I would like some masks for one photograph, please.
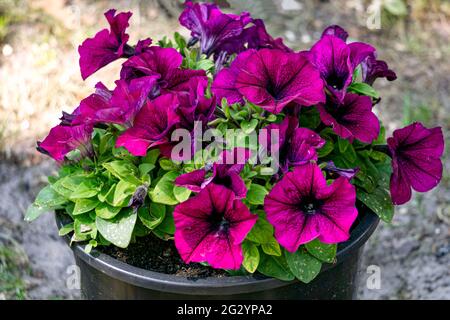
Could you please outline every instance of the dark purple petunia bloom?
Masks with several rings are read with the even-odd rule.
[[[247,207],[240,200],[236,199],[232,191],[220,185],[210,184],[197,195],[176,206],[173,214],[175,225],[175,245],[182,258],[186,263],[195,262],[206,262],[214,268],[239,270],[243,260],[242,243],[256,222],[257,216],[250,213]]]
[[[358,65],[370,55],[374,53],[375,49],[370,45],[360,42],[356,42],[348,44],[342,39],[345,35],[342,28],[338,29],[335,25],[334,29],[326,29],[322,37],[311,49],[307,54],[310,60],[313,64],[320,72],[321,76],[325,80],[327,89],[340,101],[344,99],[348,86],[351,84],[354,71]]]
[[[355,188],[346,178],[340,177],[328,186],[326,180],[317,164],[311,163],[298,167],[288,173],[277,183],[266,197],[264,206],[268,220],[274,227],[274,236],[280,244],[290,252],[295,252],[301,244],[307,243],[317,238],[323,243],[332,244],[346,241],[349,237],[349,231],[359,212],[355,209],[356,194]]]
[[[274,39],[267,31],[264,23],[262,19],[252,19],[253,26],[250,27],[244,30],[247,39],[246,40],[248,43],[248,49],[261,49],[265,48],[272,49],[278,49],[287,52],[293,52],[293,50],[286,46],[283,42],[282,38],[278,38]]]
[[[182,69],[181,66],[183,58],[179,52],[172,48],[163,48],[156,46],[149,47],[141,54],[133,56],[123,63],[123,67],[121,71],[121,79],[129,82],[133,81],[137,83],[141,83],[143,86],[156,77],[157,83],[149,94],[150,98],[154,98],[161,94],[173,91],[187,90],[186,86],[189,80],[193,77],[206,77],[205,70],[198,70]]]
[[[361,65],[362,75],[363,82],[364,82],[370,85],[374,85],[373,84],[377,78],[385,78],[389,81],[393,81],[397,79],[397,75],[394,71],[390,69],[385,61],[379,60],[376,59],[376,53],[370,55],[363,61]]]
[[[443,166],[440,158],[443,154],[444,146],[443,134],[441,128],[437,127],[429,129],[425,127],[420,123],[416,122],[402,129],[395,130],[392,137],[388,138],[387,142],[392,156],[392,172],[390,184],[390,190],[393,203],[399,205],[406,203],[411,199],[411,188],[419,192],[425,192],[430,190],[436,186],[442,178]]]
[[[132,81],[129,85],[123,80],[116,81],[116,88],[111,93],[103,84],[99,83],[96,86],[96,92],[88,97],[82,100],[79,107],[75,111],[75,116],[73,122],[75,124],[90,122],[94,124],[99,123],[113,123],[123,125],[126,127],[131,127],[135,116],[140,110],[145,102],[150,91],[156,83],[158,77],[148,77],[148,80],[143,87],[141,83],[135,83]]]
[[[119,136],[116,143],[116,147],[124,147],[132,154],[136,156],[145,156],[148,148],[155,147],[161,148],[165,145],[169,144],[171,132],[179,121],[179,116],[174,112],[179,103],[176,95],[172,94],[166,94],[160,96],[152,101],[148,100],[139,112],[134,120],[134,125]]]
[[[337,25],[333,25],[328,27],[323,31],[322,36],[323,37],[327,35],[335,36],[339,38],[345,42],[347,41],[349,35],[347,31],[341,27]]]
[[[330,176],[335,177],[335,176],[339,177],[340,176],[345,178],[349,180],[353,179],[359,171],[361,169],[357,168],[349,169],[340,168],[336,167],[333,161],[329,161],[324,169],[326,172],[330,174]]]
[[[133,48],[127,46],[127,42],[129,39],[129,35],[125,33],[126,29],[129,25],[128,22],[132,14],[131,12],[123,12],[116,15],[115,16],[116,10],[112,9],[105,13],[105,16],[110,26],[110,30],[104,29],[99,32],[92,38],[88,38],[80,45],[78,49],[80,56],[79,62],[82,78],[84,80],[99,69],[116,60],[123,57],[126,57],[132,53],[125,52]]]
[[[325,101],[325,94],[323,88],[323,82],[318,71],[310,64],[303,54],[289,53],[275,49],[263,49],[258,51],[254,50],[248,50],[238,55],[229,68],[225,68],[218,73],[212,85],[212,91],[219,99],[226,98],[229,104],[241,102],[245,99],[273,113],[280,113],[287,105],[291,103],[309,106]]]
[[[244,46],[245,42],[244,27],[252,21],[249,13],[245,12],[239,15],[229,14],[223,13],[215,4],[201,3],[193,3],[188,0],[185,4],[185,8],[179,18],[180,24],[190,30],[193,41],[200,41],[200,51],[208,56],[214,54],[218,55],[223,51],[230,53],[237,53],[246,50]]]
[[[310,129],[298,127],[298,121],[296,117],[291,116],[287,116],[280,124],[272,124],[266,127],[267,133],[267,148],[270,149],[271,143],[271,135],[274,130],[278,130],[278,134],[279,142],[276,148],[278,151],[279,155],[280,168],[282,172],[287,172],[290,167],[302,165],[307,163],[313,160],[317,161],[318,157],[316,149],[322,148],[326,141],[323,139],[316,133]]]
[[[365,143],[370,143],[378,137],[380,129],[380,125],[377,117],[372,111],[373,105],[370,97],[349,93],[345,97],[342,103],[332,101],[332,98],[329,98],[326,104],[319,104],[318,107],[321,119],[326,126],[331,126],[336,133],[342,138],[347,139],[351,142],[355,138]]]
[[[217,162],[211,165],[206,165],[204,168],[180,175],[175,181],[175,185],[187,188],[195,192],[199,192],[207,186],[212,183],[223,186],[233,191],[237,198],[245,198],[247,191],[245,183],[239,174],[250,157],[249,150],[241,148],[234,148],[236,149],[223,151]]]
[[[90,140],[93,131],[93,127],[90,123],[70,126],[64,125],[58,125],[52,128],[46,138],[41,142],[37,143],[39,151],[50,156],[59,162],[64,161],[66,154],[78,148],[85,157],[92,153],[92,148],[90,144]]]
[[[186,91],[182,91],[178,93],[179,105],[176,111],[180,118],[180,122],[179,127],[184,128],[190,131],[194,129],[194,122],[197,121],[202,123],[203,129],[205,129],[208,122],[210,122],[214,117],[214,113],[216,105],[216,101],[215,97],[209,98],[204,97],[208,86],[208,79],[205,77],[193,77],[186,83]]]

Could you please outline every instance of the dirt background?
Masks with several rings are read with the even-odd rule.
[[[67,287],[74,261],[70,251],[58,236],[53,217],[49,214],[30,224],[23,223],[23,214],[48,175],[56,169],[52,161],[41,156],[34,149],[35,141],[43,138],[51,126],[55,125],[62,110],[71,111],[81,99],[91,92],[96,82],[101,80],[110,86],[117,76],[119,63],[115,63],[83,82],[79,73],[77,47],[84,38],[107,26],[102,13],[111,7],[134,12],[129,31],[132,43],[139,38],[149,36],[156,40],[173,31],[188,33],[176,24],[181,1],[128,1],[0,0],[0,299],[68,299],[79,298],[79,291]],[[389,132],[414,120],[421,120],[428,126],[442,125],[448,143],[450,124],[450,59],[450,2],[443,0],[279,0],[247,1],[228,0],[232,11],[248,10],[256,17],[264,18],[272,34],[285,37],[290,46],[300,49],[310,47],[327,24],[339,24],[348,30],[352,38],[372,43],[378,48],[379,57],[388,61],[399,77],[396,82],[377,81],[376,86],[383,98],[377,109]],[[381,224],[366,246],[362,263],[358,299],[450,299],[450,162],[446,151],[444,177],[439,187],[426,194],[417,194],[409,204],[398,208],[392,224]],[[375,265],[380,268],[380,289],[369,289],[366,284],[369,275],[367,267]],[[377,21],[380,16],[379,28],[371,30],[367,27]]]

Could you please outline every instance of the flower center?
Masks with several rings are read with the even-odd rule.
[[[334,88],[335,89],[339,90],[343,89],[345,82],[345,77],[337,74],[338,73],[334,72],[330,74],[326,79],[327,84]]]
[[[316,199],[311,197],[306,197],[300,202],[299,207],[300,210],[307,215],[313,215],[319,212],[321,207],[324,203],[323,200]]]
[[[221,214],[214,212],[210,217],[209,221],[212,230],[220,232],[228,232],[229,226],[230,228],[230,223],[229,221],[225,219],[225,217]]]

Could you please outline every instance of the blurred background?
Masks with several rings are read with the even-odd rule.
[[[72,271],[73,260],[70,250],[59,237],[52,215],[47,215],[30,224],[23,222],[24,211],[46,180],[46,176],[56,169],[55,164],[35,151],[35,141],[43,138],[51,127],[57,124],[61,111],[71,112],[84,97],[91,93],[96,82],[101,80],[109,86],[117,79],[120,61],[103,69],[83,83],[79,72],[77,47],[87,37],[91,37],[101,29],[108,26],[102,14],[109,8],[133,12],[129,32],[133,44],[137,39],[149,36],[156,40],[177,31],[188,37],[188,32],[179,26],[177,20],[182,8],[182,0],[77,1],[73,0],[0,0],[0,299],[68,299],[79,298],[79,290],[69,289],[66,282]],[[416,120],[422,121],[426,126],[442,126],[448,145],[450,121],[450,0],[260,0],[256,1],[218,0],[219,4],[231,12],[250,11],[252,16],[265,19],[268,29],[273,36],[283,36],[287,44],[296,49],[309,48],[320,36],[322,30],[329,24],[339,24],[349,32],[352,39],[371,43],[377,48],[380,58],[387,61],[399,78],[394,83],[379,79],[375,86],[383,98],[376,111],[384,122],[389,134],[395,129]],[[359,299],[450,299],[450,161],[446,152],[444,159],[444,177],[439,187],[426,194],[417,194],[409,204],[398,208],[392,225],[381,224],[366,246],[360,273]],[[369,289],[365,283],[370,276],[367,267],[377,265],[381,273],[381,285],[379,289]]]

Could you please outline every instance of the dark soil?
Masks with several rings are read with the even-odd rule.
[[[112,246],[99,248],[98,250],[123,262],[139,268],[162,273],[186,277],[193,280],[201,278],[212,277],[223,277],[228,275],[225,271],[216,269],[197,263],[192,263],[188,264],[184,263],[178,253],[173,241],[164,241],[150,234],[149,236],[138,238],[135,243],[130,244],[128,248],[123,249]]]

